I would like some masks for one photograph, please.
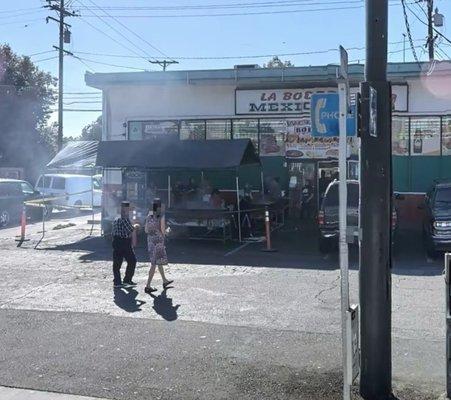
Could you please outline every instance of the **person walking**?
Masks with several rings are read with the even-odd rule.
[[[145,228],[147,235],[148,248],[151,266],[150,267],[147,283],[144,290],[148,295],[158,290],[150,285],[155,273],[156,268],[157,266],[163,281],[163,288],[166,289],[173,281],[166,278],[163,266],[168,264],[165,242],[165,220],[162,211],[162,207],[160,199],[155,199],[146,219]]]
[[[113,263],[114,287],[116,288],[124,286],[137,286],[132,280],[135,270],[137,260],[133,249],[131,236],[134,230],[138,229],[138,225],[133,226],[129,218],[130,208],[130,203],[127,201],[122,201],[121,206],[121,215],[113,221],[112,232],[113,242],[112,240],[113,254]],[[127,265],[123,282],[122,283],[120,269],[125,258]]]

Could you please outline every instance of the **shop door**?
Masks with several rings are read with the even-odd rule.
[[[290,162],[288,170],[289,172],[289,201],[290,215],[297,218],[301,217],[304,219],[312,219],[315,217],[317,210],[317,184],[316,163],[313,161],[303,161],[301,162]],[[312,196],[307,208],[306,206],[302,211],[303,193],[306,189]]]

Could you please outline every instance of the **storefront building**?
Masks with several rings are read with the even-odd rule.
[[[336,139],[312,139],[311,134],[310,106],[312,93],[336,91],[336,65],[267,69],[247,66],[224,70],[113,73],[86,73],[86,85],[103,90],[103,140],[156,140],[163,135],[177,137],[181,140],[206,140],[250,138],[261,157],[265,176],[279,178],[283,187],[288,191],[293,178],[308,180],[317,187],[322,170],[330,178],[337,172],[338,143]],[[392,82],[393,181],[395,191],[403,194],[401,217],[415,224],[418,219],[416,205],[435,179],[451,179],[451,62],[439,62],[432,69],[429,64],[403,63],[388,64],[389,78]],[[349,142],[349,177],[357,176],[359,139],[353,137]],[[351,65],[350,69],[351,93],[357,92],[359,83],[363,80],[364,65]],[[106,173],[105,183],[120,184],[120,175],[116,172]],[[259,184],[259,177],[247,177],[254,186]],[[320,196],[317,189],[317,202]]]

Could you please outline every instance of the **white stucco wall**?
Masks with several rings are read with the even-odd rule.
[[[126,128],[123,123],[135,120],[197,118],[235,117],[235,85],[192,84],[174,84],[112,86],[104,89],[104,114],[106,114],[104,140],[121,140],[125,139]],[[409,88],[408,93],[408,114],[451,114],[451,75],[425,75],[421,78],[409,79],[407,83]]]
[[[205,118],[224,117],[230,117],[234,115],[235,91],[235,86],[200,86],[192,85],[175,85],[167,86],[163,85],[153,86],[115,86],[108,89],[108,108],[110,114],[108,140],[120,140],[125,138],[123,134],[125,133],[124,122],[132,120],[169,119],[207,117]]]

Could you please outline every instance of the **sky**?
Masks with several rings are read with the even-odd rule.
[[[177,58],[180,64],[171,65],[167,69],[176,70],[229,68],[237,64],[264,64],[274,55],[280,55],[281,60],[289,60],[297,66],[330,64],[339,62],[337,49],[340,44],[348,49],[350,61],[363,63],[365,55],[365,13],[363,0],[128,0],[65,0],[71,10],[81,15],[65,19],[71,26],[71,44],[65,44],[65,49],[72,52],[77,58],[67,55],[64,59],[64,94],[65,110],[101,110],[101,92],[84,85],[85,72],[130,72],[140,70],[161,70],[158,65],[151,64],[148,60]],[[1,0],[0,5],[0,43],[8,43],[17,54],[29,56],[43,70],[58,76],[57,51],[51,46],[58,45],[58,24],[50,19],[46,24],[46,16],[57,17],[56,12],[42,7],[48,3],[44,0],[16,0],[12,2]],[[402,47],[406,28],[401,0],[389,0],[389,62],[414,60],[407,37],[405,53]],[[407,13],[412,40],[419,60],[428,60],[424,45],[428,28],[419,20],[426,21],[426,3],[407,0]],[[101,115],[99,111],[64,111],[64,136],[79,136],[83,127]],[[451,39],[451,0],[435,0],[434,4],[445,17],[444,27],[439,30]],[[442,39],[437,54],[437,59],[449,59],[451,55],[451,44]],[[56,112],[51,116],[51,122],[57,119]],[[190,59],[196,58],[212,57],[215,59]],[[243,56],[264,56],[247,58]]]

